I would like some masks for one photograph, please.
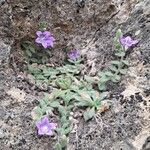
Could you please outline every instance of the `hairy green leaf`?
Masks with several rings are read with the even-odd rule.
[[[92,105],[88,104],[90,103],[86,101],[79,101],[81,102],[77,102],[76,105],[76,106],[83,107],[87,107]]]
[[[127,69],[121,69],[118,71],[122,74],[126,74],[127,73]]]
[[[123,35],[121,29],[118,29],[116,33],[116,36],[114,36],[118,39]]]
[[[105,71],[105,75],[109,77],[113,76],[113,73],[110,71]]]
[[[118,75],[114,75],[111,79],[112,82],[119,82],[121,77]]]
[[[101,91],[106,90],[106,83],[103,83],[99,82],[98,85],[99,90]]]
[[[119,71],[118,70],[116,66],[112,65],[108,67],[111,68],[109,69],[115,72]]]
[[[38,119],[42,118],[43,114],[43,110],[38,106],[36,107],[35,107],[31,113],[33,120],[40,120]]]
[[[62,147],[60,143],[56,143],[55,148],[55,150],[63,150]]]
[[[32,55],[32,54],[28,48],[26,51],[25,51],[28,56],[31,57]]]
[[[87,82],[92,83],[96,83],[99,79],[96,77],[92,77],[85,75],[84,78]]]
[[[125,56],[125,52],[116,52],[115,55],[121,57]]]
[[[41,72],[41,70],[39,68],[35,67],[31,66],[33,65],[28,65],[28,71],[33,74],[36,75],[36,74],[40,74]]]
[[[43,73],[45,77],[52,76],[53,74],[53,76],[59,73],[60,72],[52,68],[44,68],[43,71]]]
[[[85,112],[84,113],[84,117],[85,121],[87,121],[93,118],[95,114],[95,108],[94,107],[90,109]]]
[[[56,80],[56,85],[62,89],[65,90],[69,88],[70,87],[72,82],[70,78],[68,77],[62,77]]]
[[[67,147],[67,139],[66,135],[62,135],[61,139],[60,140],[61,147],[63,148]],[[63,149],[62,148],[62,150],[63,150]]]
[[[125,65],[129,66],[129,61],[125,60],[122,60],[122,61]]]
[[[116,60],[112,61],[111,60],[111,64],[117,65],[117,66],[121,64],[121,62]]]
[[[50,106],[54,108],[58,108],[60,105],[61,104],[57,101],[54,101],[50,103]]]
[[[53,108],[48,106],[48,107],[45,108],[46,115],[47,114],[52,114],[52,113],[54,109]]]

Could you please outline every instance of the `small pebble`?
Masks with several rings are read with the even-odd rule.
[[[135,32],[135,34],[136,36],[140,34],[141,31],[139,30]]]

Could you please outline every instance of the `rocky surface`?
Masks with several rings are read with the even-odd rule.
[[[64,58],[64,52],[61,50],[65,48],[69,49],[74,47],[80,50],[82,54],[86,56],[91,68],[91,74],[104,65],[108,63],[109,60],[113,59],[113,48],[112,43],[115,32],[119,27],[127,35],[131,35],[140,41],[137,47],[127,52],[127,57],[131,63],[128,74],[123,79],[121,83],[115,87],[110,88],[112,92],[109,99],[111,106],[110,110],[102,114],[97,114],[96,118],[86,124],[81,118],[77,119],[77,126],[74,133],[70,133],[70,146],[68,150],[142,150],[146,150],[150,149],[150,142],[149,138],[150,134],[150,118],[149,114],[150,92],[150,67],[149,63],[150,53],[150,1],[148,0],[99,0],[76,0],[72,1],[68,0],[43,0],[39,1],[35,0],[26,1],[22,0],[4,0],[0,2],[0,21],[0,108],[0,149],[13,150],[53,150],[53,138],[44,137],[38,137],[31,118],[30,111],[37,105],[37,101],[43,95],[43,91],[37,91],[24,80],[19,78],[16,71],[9,68],[7,64],[14,62],[15,69],[18,67],[17,62],[20,58],[20,41],[27,38],[34,38],[35,31],[38,29],[38,23],[45,21],[48,23],[49,30],[53,33],[57,41],[53,51],[54,55],[51,59],[52,62],[62,62]]]

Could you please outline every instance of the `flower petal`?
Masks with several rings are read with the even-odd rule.
[[[50,37],[46,39],[47,44],[52,47],[53,47],[53,46],[55,39],[52,37]]]
[[[38,135],[44,135],[46,133],[43,133],[41,129],[38,129]]]
[[[46,37],[51,35],[52,34],[48,31],[44,31],[43,33],[44,37],[45,35]]]
[[[120,40],[121,44],[124,45],[125,45],[126,41],[127,40],[123,37],[121,37]]]
[[[47,42],[45,42],[45,41],[41,43],[44,48],[46,49],[48,47]]]
[[[46,135],[53,135],[53,133],[50,129],[49,131],[44,134]]]
[[[42,34],[42,32],[40,31],[38,31],[36,32],[37,36],[41,36]]]
[[[36,127],[39,128],[40,128],[41,124],[41,121],[37,121],[36,123]]]
[[[128,41],[132,41],[131,37],[129,36],[128,36],[124,38],[126,39],[124,40]]]
[[[53,47],[54,44],[53,41],[48,40],[47,43],[48,48],[49,46]]]
[[[77,50],[75,49],[74,49],[69,52],[68,53],[68,57],[73,60],[77,59],[79,56],[79,54]]]
[[[56,129],[57,124],[53,123],[49,123],[50,128],[52,129]]]
[[[51,41],[55,41],[55,38],[52,36],[50,37]]]
[[[139,41],[138,40],[134,40],[133,43],[135,45],[139,43]]]
[[[47,116],[46,116],[42,118],[42,122],[47,123],[45,124],[49,123],[49,120]]]
[[[41,38],[38,38],[34,41],[39,44],[39,43],[43,43],[42,42]]]

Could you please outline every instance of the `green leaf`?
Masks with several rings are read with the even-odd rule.
[[[105,75],[109,77],[113,76],[113,73],[111,71],[107,71],[106,70]]]
[[[62,128],[57,128],[56,130],[60,136],[65,135],[65,129],[61,127]]]
[[[62,135],[61,139],[60,140],[61,147],[63,148],[63,149],[67,147],[67,142],[68,144],[66,135]]]
[[[66,114],[68,113],[64,114],[66,115],[61,116],[60,122],[63,124],[64,124],[68,121],[67,118]]]
[[[74,105],[70,105],[67,107],[67,111],[72,111],[70,110],[74,108]]]
[[[39,102],[41,107],[43,108],[47,106],[47,105],[44,100],[40,100]]]
[[[51,94],[53,96],[51,97],[57,98],[62,96],[60,95],[64,95],[66,92],[66,90],[64,90],[58,89],[60,90],[56,89],[54,90],[53,90]]]
[[[64,90],[69,88],[71,86],[72,80],[68,77],[63,77],[62,79],[62,77],[56,80],[56,85],[62,89]]]
[[[58,108],[58,110],[61,115],[62,116],[66,116],[67,113],[64,107],[60,105]]]
[[[29,48],[30,52],[35,53],[36,52],[34,47],[33,46],[29,46]]]
[[[28,65],[28,71],[33,74],[35,75],[36,74],[40,74],[41,72],[42,71],[38,68],[31,65]]]
[[[102,92],[99,97],[100,100],[103,100],[107,97],[108,93],[109,92]]]
[[[122,61],[125,65],[129,66],[129,61],[125,60],[122,60]]]
[[[101,100],[100,99],[96,99],[94,102],[95,104],[95,108],[98,109],[101,105]]]
[[[111,68],[109,69],[115,72],[119,71],[118,70],[116,66],[112,65],[108,67]]]
[[[46,114],[52,114],[53,110],[53,108],[51,107],[46,107],[45,110]]]
[[[65,129],[65,135],[71,132],[71,128],[69,127]]]
[[[87,121],[94,117],[95,113],[95,108],[94,107],[89,110],[85,112],[84,113],[84,117],[85,121]]]
[[[76,93],[70,91],[70,90],[62,97],[64,101],[66,104],[67,105],[68,105],[70,101],[74,98],[74,94]]]
[[[94,105],[93,104],[93,101],[91,97],[91,93],[88,91],[79,91],[79,95],[81,96],[81,99],[78,100],[82,101],[86,101],[89,105],[90,106]]]
[[[46,104],[49,104],[49,97],[50,95],[49,94],[45,92],[44,95],[43,101],[44,100]]]
[[[36,79],[39,80],[43,80],[48,79],[43,76],[44,75],[39,74],[37,76],[36,74]]]
[[[116,75],[112,77],[116,79],[116,80],[120,80],[121,77],[119,75]]]
[[[27,48],[26,53],[30,58],[32,56],[32,52],[31,54],[30,49],[29,51]]]
[[[113,60],[115,61],[111,61],[111,64],[118,65],[122,64],[121,63],[120,61]]]
[[[115,47],[117,50],[121,50],[122,48],[122,47],[119,42],[117,42],[115,43]]]
[[[106,83],[103,83],[99,82],[98,85],[99,90],[101,91],[106,90]]]
[[[124,75],[125,74],[127,73],[127,69],[120,69],[119,72]]]
[[[83,60],[84,59],[80,59],[73,61],[75,60],[68,59],[69,63],[70,61],[71,63],[77,65],[75,64],[80,64]]]
[[[122,78],[118,75],[114,75],[111,79],[111,81],[116,82],[120,82],[118,81]]]
[[[115,55],[121,57],[125,56],[125,52],[116,52]]]
[[[38,106],[36,107],[32,110],[31,115],[34,121],[35,120],[39,120],[43,115],[43,110],[39,107]]]
[[[39,24],[39,28],[43,31],[48,27],[48,23],[43,21],[44,22],[40,22]]]
[[[71,125],[70,124],[69,122],[65,122],[62,126],[62,128],[66,128]]]
[[[97,75],[100,77],[105,76],[105,71],[99,71]]]
[[[107,83],[105,82],[109,81],[109,77],[107,76],[105,75],[107,74],[104,74],[100,77],[99,82],[102,83]]]
[[[52,76],[53,74],[53,76],[59,73],[60,72],[52,68],[44,68],[43,71],[44,76],[49,77],[47,76]]]
[[[57,70],[64,74],[68,74],[69,73],[74,74],[78,74],[80,71],[80,66],[74,65],[66,65],[62,67],[58,67]]]
[[[76,106],[83,107],[92,106],[86,101],[80,101],[82,102],[78,102],[77,101]]]
[[[58,108],[60,105],[61,104],[57,101],[54,101],[50,103],[50,106],[54,108]]]
[[[114,36],[118,39],[123,35],[121,29],[118,29],[116,33],[116,36]]]
[[[94,77],[92,77],[85,75],[84,78],[87,82],[92,83],[96,83],[98,80],[98,78]]]
[[[63,150],[62,147],[60,143],[56,143],[55,148],[55,150]]]

